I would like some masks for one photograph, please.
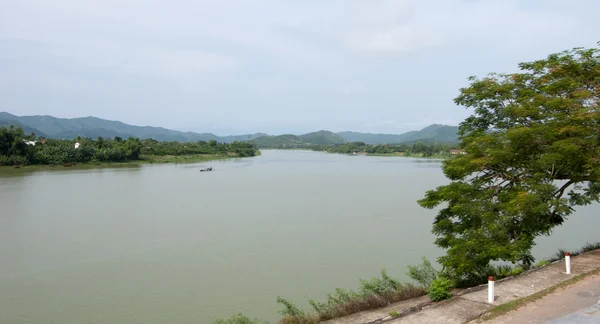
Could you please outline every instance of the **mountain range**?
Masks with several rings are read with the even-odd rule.
[[[136,137],[143,139],[150,138],[161,141],[167,141],[190,142],[215,140],[219,142],[230,143],[234,141],[254,141],[258,146],[267,147],[292,147],[302,144],[338,144],[346,142],[364,142],[368,144],[385,144],[408,143],[420,141],[430,143],[456,143],[458,126],[433,124],[419,131],[413,131],[401,134],[380,134],[349,132],[350,131],[335,133],[325,130],[299,135],[293,135],[289,134],[273,136],[263,133],[223,136],[219,136],[209,133],[182,132],[159,127],[129,125],[121,122],[102,119],[96,117],[66,118],[60,118],[49,116],[18,116],[5,112],[0,112],[0,127],[12,125],[23,128],[26,133],[34,133],[38,136],[60,139],[72,139],[78,136],[96,138],[100,136],[107,138],[118,136],[123,138]]]

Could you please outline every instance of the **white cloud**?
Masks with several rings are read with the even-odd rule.
[[[578,0],[576,5],[568,0],[317,0],[295,1],[267,0],[17,0],[0,0],[0,83],[11,86],[0,89],[0,107],[34,107],[28,112],[64,115],[94,115],[96,107],[108,108],[117,120],[144,100],[146,123],[162,124],[165,105],[183,115],[205,120],[208,112],[220,112],[209,117],[217,124],[230,124],[232,112],[247,124],[253,117],[282,129],[306,122],[314,125],[362,128],[368,119],[373,131],[395,131],[415,129],[432,123],[461,119],[469,112],[453,105],[452,100],[468,75],[512,71],[520,61],[538,59],[550,53],[578,46],[593,46],[598,40],[600,2],[596,0]],[[85,93],[86,105],[72,104],[73,93]],[[49,98],[54,102],[53,110],[47,109]],[[297,119],[315,115],[315,119]]]
[[[373,33],[358,33],[350,36],[349,42],[353,48],[359,51],[380,52],[399,54],[407,53],[443,44],[442,36],[423,31],[416,31],[406,26],[399,26],[392,29]]]

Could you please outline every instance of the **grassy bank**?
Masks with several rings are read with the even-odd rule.
[[[180,164],[188,164],[195,163],[228,159],[233,158],[240,158],[235,154],[194,154],[190,155],[141,155],[139,159],[135,160],[120,162],[107,162],[93,161],[85,163],[77,163],[62,165],[58,165],[38,164],[18,166],[0,166],[0,170],[21,169],[51,169],[62,168],[66,169],[71,168],[83,169],[88,168],[112,168],[136,166],[146,164],[165,164],[169,163]],[[256,155],[260,155],[259,151]]]
[[[220,160],[238,157],[235,155],[224,155],[202,154],[197,154],[193,155],[166,155],[162,156],[154,155],[144,155],[140,156],[140,160],[131,162],[136,162],[139,164],[167,163],[195,163],[207,161]]]
[[[453,288],[467,288],[477,286],[487,281],[488,276],[492,275],[498,280],[504,278],[517,276],[527,271],[523,266],[497,265],[490,265],[478,273],[474,273],[466,280],[459,282],[446,278],[444,273],[434,269],[429,261],[423,258],[423,263],[416,266],[409,266],[408,276],[420,285],[416,286],[410,283],[402,283],[388,276],[384,269],[380,277],[376,277],[366,280],[361,280],[358,291],[337,288],[332,292],[327,294],[324,303],[308,299],[312,310],[308,311],[303,310],[290,301],[281,297],[277,297],[276,301],[283,307],[279,324],[315,324],[332,319],[346,316],[359,312],[384,307],[397,302],[422,296],[428,294],[432,301],[439,301],[453,297]],[[577,282],[588,275],[582,275],[564,282],[556,286],[535,294],[497,307],[483,317],[489,319],[505,313],[542,297],[561,287]],[[266,322],[246,317],[240,313],[228,319],[222,319],[214,322],[220,324],[257,324]],[[565,250],[559,250],[554,256],[544,259],[529,268],[531,270],[545,266],[557,260],[564,258]],[[572,256],[600,249],[600,242],[585,244],[582,248],[570,252]],[[399,316],[398,312],[393,312],[389,315],[393,317]]]

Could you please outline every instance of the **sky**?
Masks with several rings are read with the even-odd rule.
[[[471,113],[467,109],[454,105],[453,100],[471,75],[483,76],[491,72],[515,72],[519,62],[541,59],[549,54],[576,47],[594,47],[600,39],[600,0],[217,0],[0,0],[0,110],[19,115],[49,115],[66,118],[92,116],[139,125],[161,126],[173,129],[215,133],[219,135],[264,132],[272,134],[299,133],[319,130],[397,133],[420,129],[432,123],[456,125]]]

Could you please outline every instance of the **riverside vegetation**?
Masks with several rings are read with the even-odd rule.
[[[428,144],[418,140],[415,144],[381,144],[377,145],[367,144],[363,142],[357,142],[329,145],[313,145],[309,146],[310,149],[316,151],[323,151],[331,153],[347,154],[360,153],[371,155],[384,155],[396,156],[400,155],[408,157],[420,157],[443,158],[447,158],[451,157],[450,150],[456,148],[456,145],[444,144]]]
[[[280,296],[276,301],[283,306],[281,324],[314,323],[370,308],[381,307],[410,295],[419,296],[427,292],[431,300],[436,301],[451,298],[451,288],[463,288],[485,283],[491,274],[498,279],[519,274],[536,266],[543,266],[553,260],[543,260],[536,264],[531,252],[537,236],[550,235],[553,228],[562,224],[576,207],[600,201],[600,142],[598,138],[600,123],[600,48],[576,49],[550,55],[545,59],[519,64],[522,73],[491,74],[482,79],[470,77],[470,87],[462,88],[454,103],[474,109],[474,113],[461,123],[458,134],[461,148],[468,153],[443,162],[443,171],[451,183],[429,191],[419,203],[422,207],[431,209],[443,205],[434,221],[432,232],[438,236],[435,243],[447,252],[437,260],[442,266],[440,273],[425,259],[421,265],[409,268],[408,275],[419,283],[420,287],[399,283],[382,270],[381,277],[362,281],[358,292],[337,289],[324,303],[309,301],[314,311],[308,314]],[[327,146],[324,150],[351,153],[362,145],[356,143]],[[572,255],[600,248],[600,243],[587,245]],[[562,259],[564,251],[559,251],[555,258]],[[491,265],[499,260],[504,265]]]
[[[151,139],[142,140],[135,138],[124,139],[117,137],[110,139],[99,137],[95,139],[77,137],[73,140],[63,140],[39,138],[32,134],[25,134],[21,128],[9,127],[0,127],[0,166],[46,165],[85,164],[91,163],[134,162],[158,163],[163,162],[192,162],[210,159],[226,158],[231,156],[242,157],[255,156],[258,152],[254,145],[248,142],[218,143],[214,140],[184,143],[176,142],[161,142]]]
[[[313,310],[305,311],[291,301],[279,296],[276,298],[276,302],[281,305],[279,324],[316,324],[330,319],[342,317],[366,310],[380,308],[401,301],[426,295],[434,302],[445,300],[453,297],[452,290],[472,287],[487,283],[489,276],[493,276],[498,280],[519,275],[527,271],[542,267],[564,258],[565,251],[561,249],[552,256],[528,267],[505,265],[490,265],[478,272],[471,273],[468,279],[454,277],[451,271],[435,269],[431,262],[424,257],[421,264],[414,266],[409,266],[406,275],[416,283],[403,283],[389,276],[384,268],[379,276],[366,280],[360,280],[358,290],[337,288],[331,293],[327,294],[324,302],[319,302],[311,299],[307,301]],[[250,318],[241,314],[237,314],[227,319],[216,319],[215,324],[265,324],[265,321]],[[578,250],[570,252],[571,256],[576,256],[582,253],[600,249],[600,242],[588,243]],[[395,317],[400,316],[396,311],[389,315]]]

